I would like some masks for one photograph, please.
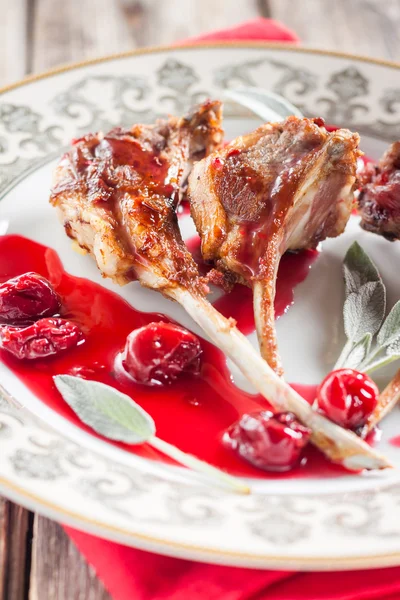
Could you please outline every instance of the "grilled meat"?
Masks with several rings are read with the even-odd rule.
[[[360,214],[362,218],[361,225],[365,230],[382,235],[388,240],[393,241],[400,238],[400,140],[390,146],[377,165],[370,163],[366,165],[363,171],[359,174],[360,190],[358,201]]]
[[[198,291],[203,287],[197,268],[180,235],[175,209],[179,199],[181,185],[185,180],[191,161],[201,158],[218,147],[222,140],[221,103],[207,101],[183,118],[174,118],[151,125],[136,125],[128,130],[117,128],[106,134],[88,135],[79,140],[62,158],[55,172],[50,202],[58,209],[67,234],[93,255],[102,274],[122,285],[136,278],[144,285],[165,291],[172,286],[184,285]]]
[[[352,209],[359,136],[347,130],[338,130],[328,134],[320,119],[302,119],[290,117],[281,123],[266,124],[249,134],[236,139],[227,146],[195,164],[189,179],[189,195],[192,215],[202,240],[202,252],[205,259],[214,261],[218,268],[235,274],[239,282],[253,287],[255,318],[262,355],[277,372],[281,372],[274,323],[274,304],[276,277],[280,258],[285,251],[315,247],[323,239],[339,235],[344,229]]]
[[[58,208],[67,234],[93,255],[102,274],[121,284],[137,278],[142,284],[160,291],[180,303],[207,334],[235,363],[258,390],[279,411],[292,411],[313,431],[312,440],[331,460],[342,463],[349,469],[381,469],[389,466],[388,461],[351,432],[343,429],[315,411],[299,394],[275,374],[231,321],[220,315],[204,296],[206,290],[192,258],[183,244],[178,227],[175,212],[181,185],[185,178],[185,169],[192,159],[201,158],[221,143],[220,103],[208,101],[187,117],[160,122],[153,126],[137,125],[126,131],[118,129],[106,135],[89,135],[78,141],[62,159],[56,170],[51,202]]]

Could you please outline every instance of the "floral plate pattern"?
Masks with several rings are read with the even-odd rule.
[[[33,509],[61,521],[108,538],[161,553],[219,563],[265,568],[339,569],[400,564],[400,478],[396,476],[354,479],[347,485],[329,485],[326,491],[304,484],[285,488],[285,482],[265,488],[257,485],[251,497],[242,497],[207,487],[204,482],[178,468],[164,467],[125,453],[83,433],[46,408],[2,367],[0,371],[0,445],[0,492]],[[260,85],[286,97],[308,115],[324,117],[328,121],[358,130],[377,154],[386,143],[400,136],[400,71],[398,66],[346,56],[264,44],[219,45],[138,52],[68,68],[3,89],[0,95],[0,234],[8,230],[20,233],[23,211],[34,213],[33,205],[27,206],[26,189],[39,183],[43,203],[39,210],[45,212],[52,161],[70,141],[88,131],[152,120],[168,113],[181,113],[190,105],[210,96],[222,98],[224,88],[240,85]],[[253,122],[250,114],[228,102],[225,111],[228,127],[235,134]],[[40,242],[42,234],[33,222],[33,234]],[[9,209],[7,203],[19,203],[20,207]]]

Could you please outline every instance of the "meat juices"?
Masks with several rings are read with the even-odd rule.
[[[274,321],[274,301],[277,272],[281,256],[285,251],[316,247],[318,243],[328,237],[334,237],[342,233],[350,216],[353,205],[353,188],[355,183],[359,138],[358,134],[341,129],[328,133],[320,119],[301,119],[289,116],[283,123],[265,124],[250,134],[240,137],[195,165],[190,176],[188,193],[193,218],[202,241],[202,255],[207,260],[213,260],[218,268],[229,273],[234,273],[238,281],[253,288],[255,320],[262,355],[276,372],[282,372],[277,346]]]

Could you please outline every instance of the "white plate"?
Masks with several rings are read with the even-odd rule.
[[[265,568],[340,569],[400,564],[400,470],[377,475],[339,477],[331,479],[257,480],[253,496],[243,497],[211,489],[179,468],[163,466],[124,452],[78,429],[41,403],[4,365],[0,365],[0,379],[5,392],[0,400],[0,492],[33,510],[98,535],[156,552],[217,563]],[[181,309],[159,295],[134,284],[122,290],[101,278],[92,260],[74,254],[48,203],[50,176],[61,147],[83,132],[149,120],[167,112],[180,113],[191,104],[208,96],[221,98],[225,87],[240,84],[259,85],[286,96],[306,114],[322,116],[329,122],[351,127],[362,134],[362,149],[377,158],[390,140],[400,137],[400,74],[398,66],[355,57],[260,43],[160,49],[123,55],[61,69],[4,89],[0,97],[0,229],[32,238],[56,249],[68,271],[95,280],[129,299],[139,309],[163,312],[195,328]],[[296,289],[294,306],[278,322],[278,337],[288,380],[299,383],[318,383],[332,365],[343,342],[341,318],[342,292],[340,263],[352,240],[358,239],[377,263],[387,284],[391,304],[400,297],[398,273],[400,246],[361,231],[354,218],[343,237],[323,243],[323,252],[306,281]],[[227,104],[225,126],[229,138],[257,125],[252,117]],[[400,451],[386,441],[400,431],[400,419],[397,409],[384,424],[384,435],[380,447],[400,468]],[[24,408],[18,408],[9,400],[12,396]],[[382,374],[382,383],[388,380],[390,371]],[[185,233],[193,226],[185,222]]]

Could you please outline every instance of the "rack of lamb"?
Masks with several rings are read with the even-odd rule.
[[[219,148],[222,141],[221,106],[219,102],[207,101],[182,118],[173,118],[150,125],[136,125],[128,130],[116,129],[106,135],[89,135],[77,141],[62,158],[56,170],[50,201],[58,210],[67,234],[94,257],[102,274],[121,284],[137,279],[143,284],[180,303],[217,346],[229,356],[262,395],[279,411],[291,411],[312,430],[312,441],[333,461],[342,463],[349,469],[381,469],[390,466],[386,459],[353,433],[338,426],[313,409],[307,402],[274,372],[236,327],[234,322],[222,316],[206,299],[208,289],[180,235],[175,209],[192,161],[201,159]],[[343,157],[355,152],[357,137],[345,132],[328,139],[320,153],[328,162],[337,163],[341,157],[344,175],[339,182],[351,188],[353,182]],[[324,223],[330,232],[339,231],[347,215],[347,198],[343,202],[343,211],[324,209]],[[313,244],[320,235],[308,233],[308,219],[314,220],[312,210],[310,215],[303,214],[301,230]],[[313,162],[323,170],[312,174],[315,180],[326,177],[331,181],[329,168],[325,171],[322,160]],[[329,186],[322,187],[332,201],[336,200],[337,182],[334,198]],[[201,175],[205,163],[199,162],[194,173]],[[336,146],[328,140],[338,140]],[[318,126],[310,121],[311,129]]]

